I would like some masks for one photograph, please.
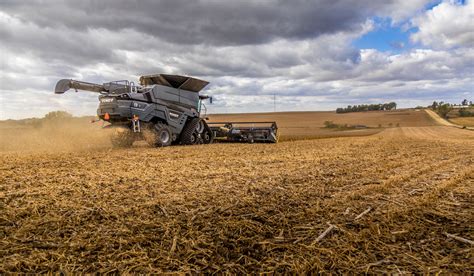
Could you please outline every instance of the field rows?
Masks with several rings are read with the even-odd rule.
[[[160,272],[165,271],[249,272],[256,271],[422,272],[464,272],[474,270],[470,245],[446,237],[445,232],[474,240],[472,228],[474,173],[474,132],[446,127],[403,127],[389,129],[372,136],[297,141],[275,144],[223,144],[155,149],[139,146],[131,150],[113,150],[105,148],[94,151],[31,154],[5,153],[1,155],[0,168],[0,232],[3,237],[0,241],[0,272],[19,272],[56,270],[85,272],[102,271]],[[330,224],[336,227],[318,243],[317,238]],[[360,219],[354,219],[368,209]]]

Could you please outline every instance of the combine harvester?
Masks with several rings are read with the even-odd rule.
[[[114,132],[111,138],[114,147],[130,147],[134,141],[143,139],[152,146],[161,147],[176,144],[190,145],[197,144],[208,144],[217,141],[250,142],[267,142],[276,143],[278,139],[278,130],[276,122],[239,122],[207,123],[205,119],[201,117],[202,100],[210,97],[198,94],[209,82],[186,76],[161,74],[141,76],[139,80],[140,85],[127,81],[117,81],[101,84],[97,84],[66,79],[59,80],[55,88],[55,94],[62,94],[70,89],[81,90],[99,93],[99,106],[96,113],[100,119],[110,123],[106,128],[113,128]]]

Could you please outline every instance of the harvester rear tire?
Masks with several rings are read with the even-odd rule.
[[[143,130],[143,137],[148,144],[153,147],[161,147],[170,146],[172,142],[172,134],[170,129],[169,126],[161,122],[157,122],[157,123],[149,125],[149,127]]]
[[[180,138],[181,143],[185,145],[192,145],[197,143],[198,141],[198,136],[196,130],[196,129],[201,119],[199,118],[194,118],[190,120],[189,120],[184,127],[181,133]]]
[[[124,127],[113,127],[113,132],[111,136],[111,142],[113,147],[116,148],[124,148],[131,147],[133,143],[135,140],[133,133],[130,128]]]

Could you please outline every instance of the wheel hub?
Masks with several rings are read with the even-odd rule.
[[[169,141],[170,137],[169,133],[165,131],[162,131],[160,135],[160,139],[163,143],[167,143]]]

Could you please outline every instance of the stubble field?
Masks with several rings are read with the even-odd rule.
[[[244,122],[253,121],[276,121],[279,127],[280,133],[283,140],[295,140],[321,138],[373,135],[388,127],[427,126],[433,126],[437,124],[421,110],[396,110],[394,111],[377,111],[337,114],[333,112],[321,111],[323,112],[290,112],[268,113],[238,114],[218,114],[209,116],[210,122],[231,121],[240,121]],[[361,126],[366,128],[342,131],[337,131],[323,128],[325,121],[330,121],[336,124],[352,126]]]
[[[474,127],[474,117],[457,117],[449,120],[455,124],[462,126],[470,127]]]
[[[153,149],[139,143],[131,149],[111,149],[100,133],[92,142],[80,139],[79,131],[68,130],[63,136],[75,133],[72,147],[62,146],[52,138],[58,136],[52,131],[46,131],[51,137],[35,147],[14,147],[2,129],[3,150],[0,154],[0,272],[43,272],[51,270],[69,272],[229,272],[233,273],[330,271],[339,272],[425,272],[474,272],[473,253],[474,132],[435,124],[424,112],[406,111],[409,115],[389,115],[369,113],[357,123],[373,126],[391,123],[387,118],[400,117],[399,127],[377,129],[377,134],[366,136],[288,141],[275,144],[221,144],[173,147]],[[306,124],[299,118],[293,118],[294,126],[301,126],[307,138],[319,137],[320,121]],[[280,118],[279,124],[284,131],[291,132],[291,119],[287,115]],[[20,135],[29,131],[17,132],[16,143],[30,139]],[[336,122],[341,118],[333,115],[332,120]],[[339,123],[350,123],[347,117]],[[313,127],[314,133],[307,132]]]

